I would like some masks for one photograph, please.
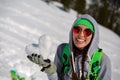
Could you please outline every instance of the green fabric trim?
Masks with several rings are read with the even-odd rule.
[[[83,25],[87,27],[93,32],[94,32],[94,27],[92,23],[91,24],[91,20],[90,22],[89,20],[85,18],[80,18],[82,19],[79,19],[75,22],[73,26],[75,27],[79,25]]]
[[[62,56],[63,69],[64,74],[65,73],[70,69],[70,65],[68,64],[70,64],[69,60],[70,62],[69,58],[70,60],[69,56],[70,58],[70,53],[69,46],[70,45],[66,44],[63,51]]]
[[[102,59],[103,53],[102,51],[98,51],[101,49],[97,49],[94,53],[92,57],[92,59],[90,63],[90,71],[89,75],[90,75],[94,76],[95,80],[98,80],[98,73],[100,69],[100,64]]]
[[[90,62],[90,67],[89,76],[92,75],[90,76],[94,76],[94,80],[98,80],[98,73],[100,69],[100,65],[103,54],[103,51],[98,51],[101,49],[97,49],[94,53]],[[70,61],[69,63],[70,55],[69,44],[66,44],[63,50],[62,55],[62,60],[63,66],[62,70],[64,71],[61,71],[65,74],[70,68]],[[90,77],[85,80],[91,80]]]

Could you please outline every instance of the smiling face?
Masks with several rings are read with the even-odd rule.
[[[74,44],[77,48],[82,49],[87,46],[90,42],[92,38],[92,34],[93,36],[92,31],[90,32],[88,28],[89,27],[87,27],[83,25],[78,25],[77,28],[79,29],[74,29],[73,27],[73,42]]]

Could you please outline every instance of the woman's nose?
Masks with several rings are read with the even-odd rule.
[[[78,33],[79,36],[84,36],[84,35],[83,31],[79,31],[79,35]]]

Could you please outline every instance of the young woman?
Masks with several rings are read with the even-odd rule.
[[[98,43],[99,45],[99,36],[98,25],[96,21],[89,15],[85,14],[86,15],[82,15],[78,18],[74,22],[70,32],[69,39],[69,43],[64,43],[58,46],[58,47],[55,58],[54,63],[53,63],[49,60],[43,60],[43,62],[42,64],[40,63],[41,59],[41,55],[32,54],[31,56],[28,56],[29,59],[34,62],[38,64],[43,67],[42,71],[45,71],[48,75],[49,80],[111,80],[111,66],[110,61],[107,55],[100,49],[99,48]],[[44,67],[44,64],[48,64],[46,65]],[[39,62],[36,62],[37,61]]]

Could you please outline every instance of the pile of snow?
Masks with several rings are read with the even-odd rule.
[[[11,0],[13,1],[7,0],[0,0],[0,80],[9,80],[11,79],[10,74],[10,70],[16,70],[20,76],[26,77],[26,80],[31,80],[31,78],[37,78],[34,80],[48,80],[46,74],[40,71],[41,67],[29,61],[26,56],[29,55],[25,53],[25,51],[26,45],[30,45],[33,43],[38,45],[40,49],[41,50],[35,50],[37,51],[45,57],[43,58],[49,58],[53,61],[56,51],[57,46],[61,43],[64,42],[68,42],[69,38],[69,32],[73,22],[75,20],[76,16],[76,12],[70,10],[70,13],[65,12],[61,10],[62,5],[59,3],[54,2],[49,4],[49,5],[46,3],[40,0]],[[101,26],[99,26],[100,30],[100,47],[102,47],[105,53],[110,57],[112,64],[112,80],[118,80],[120,75],[120,63],[118,62],[120,59],[119,55],[120,49],[119,50],[120,45],[119,40],[120,42],[120,37],[119,37],[114,33],[109,30],[104,28]],[[47,50],[43,49],[47,47]]]

